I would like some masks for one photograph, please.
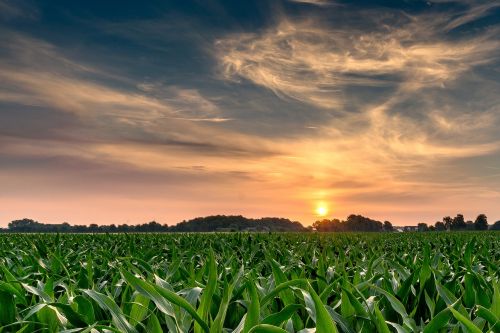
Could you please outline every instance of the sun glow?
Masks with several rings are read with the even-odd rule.
[[[323,217],[327,215],[329,211],[328,210],[327,206],[325,204],[321,203],[316,208],[316,214],[319,216]]]

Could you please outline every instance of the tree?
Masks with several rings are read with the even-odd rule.
[[[438,231],[445,231],[446,229],[446,227],[444,223],[440,221],[437,221],[435,224],[435,230]]]
[[[373,220],[364,216],[351,214],[346,218],[348,219],[344,222],[348,231],[361,231],[374,232],[383,230],[383,223],[379,221]]]
[[[383,226],[383,230],[387,232],[393,232],[394,230],[392,223],[389,221],[384,221]]]
[[[451,229],[454,230],[465,230],[467,226],[463,215],[461,214],[457,214],[457,215],[453,220],[451,225]]]
[[[26,218],[24,218],[20,220],[15,220],[11,222],[8,224],[8,228],[10,231],[19,232],[39,232],[43,231],[45,225],[44,224],[34,220]]]
[[[443,218],[443,223],[445,226],[446,230],[451,230],[452,228],[453,219],[449,216],[447,216]]]
[[[137,225],[132,225],[122,224],[118,226],[114,224],[108,225],[104,225],[90,224],[89,226],[83,225],[71,225],[66,222],[59,224],[47,224],[38,222],[27,218],[10,222],[7,229],[0,229],[0,232],[87,232],[95,233],[113,232],[187,232],[210,231],[224,230],[231,229],[235,231],[291,231],[289,232],[307,231],[300,222],[290,220],[283,218],[267,217],[256,219],[246,218],[242,216],[232,216],[218,215],[196,218],[189,221],[184,221],[174,226],[169,227],[167,224],[161,224],[155,221]]]
[[[418,223],[417,228],[418,231],[421,232],[425,232],[429,230],[427,224],[425,223]]]
[[[322,219],[324,220],[320,220],[313,223],[313,227],[318,231],[323,232],[336,232],[345,231],[344,229],[343,231],[343,226],[341,221],[337,219],[327,220],[329,219]]]
[[[470,220],[469,219],[466,223],[466,230],[471,231],[475,229],[474,222]]]
[[[337,219],[330,220],[326,219],[314,222],[313,226],[317,231],[336,232],[348,231],[371,232],[376,232],[385,231],[389,229],[384,229],[384,225],[391,230],[393,230],[391,222],[384,223],[359,215],[353,215],[349,215],[345,221],[341,221]]]
[[[293,231],[304,231],[305,229],[299,222],[281,218],[267,217],[256,219],[247,218],[240,215],[236,216],[215,215],[215,216],[200,217],[187,221],[181,222],[174,226],[165,229],[174,232],[199,232],[222,231]],[[148,224],[147,228],[154,229],[162,227],[157,222]]]
[[[500,220],[498,221],[497,221],[491,226],[490,230],[500,230]]]
[[[478,215],[474,223],[474,226],[476,230],[486,230],[488,229],[488,225],[487,218],[485,214],[482,214]]]

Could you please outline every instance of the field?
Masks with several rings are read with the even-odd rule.
[[[315,332],[320,333],[343,332],[500,332],[500,232],[464,232],[460,233],[351,234],[230,234],[5,234],[0,236],[0,332],[245,332]]]

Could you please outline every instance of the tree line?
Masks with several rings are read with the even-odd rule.
[[[316,231],[323,232],[350,232],[354,231],[367,232],[388,232],[397,231],[390,221],[386,221],[382,222],[359,215],[348,215],[346,220],[342,221],[338,219],[325,219],[314,222],[313,227]],[[425,223],[420,223],[416,226],[404,226],[402,231],[419,231],[423,232],[430,231],[463,231],[500,230],[500,220],[489,226],[486,214],[479,214],[474,221],[468,220],[467,222],[462,214],[458,214],[453,218],[449,216],[444,217],[442,221],[438,221],[433,225],[429,226]]]
[[[240,215],[235,216],[215,215],[216,216],[200,217],[187,221],[183,221],[174,226],[170,227],[170,231],[191,232],[195,232],[199,231],[203,232],[214,231],[306,231],[306,228],[299,222],[290,220],[285,218],[267,217],[256,219],[247,218]]]
[[[47,224],[26,218],[13,221],[9,223],[7,228],[0,228],[0,232],[41,232],[78,233],[110,233],[133,232],[236,232],[252,231],[261,232],[306,232],[310,231],[327,232],[393,232],[397,229],[388,221],[381,222],[361,215],[350,214],[346,220],[332,219],[325,219],[314,222],[312,226],[306,228],[299,222],[284,218],[268,217],[257,219],[247,218],[240,215],[218,215],[196,218],[173,225],[161,224],[155,221],[137,225],[121,224],[99,225],[95,224],[85,225],[71,225],[67,222],[60,224]],[[458,214],[454,218],[447,216],[430,226],[425,223],[421,223],[413,227],[403,227],[403,231],[443,231],[450,230],[454,231],[481,230],[500,230],[500,221],[496,221],[493,225],[489,225],[485,214],[481,214],[473,221],[465,221],[463,214]]]
[[[449,216],[443,217],[442,221],[436,221],[434,225],[430,225],[430,226],[425,223],[419,223],[417,226],[418,231],[443,231],[447,230],[458,231],[470,231],[477,230],[475,231],[488,230],[500,230],[500,221],[496,221],[493,225],[489,225],[487,217],[485,214],[479,214],[474,221],[470,220],[466,220],[462,214],[458,214],[453,218]]]
[[[382,222],[365,217],[361,215],[350,214],[346,220],[342,221],[338,219],[325,219],[314,222],[312,226],[316,231],[323,232],[347,232],[351,231],[368,232],[379,232],[386,231],[388,232],[395,231],[393,226],[391,222],[387,221]]]
[[[183,221],[175,225],[170,226],[166,224],[161,224],[155,221],[137,225],[120,224],[100,225],[95,224],[85,225],[71,225],[67,222],[60,224],[47,224],[26,218],[9,222],[7,229],[0,229],[0,232],[43,232],[76,233],[109,233],[132,232],[203,232],[218,231],[222,232],[239,231],[303,231],[307,230],[298,222],[283,218],[268,217],[257,219],[253,219],[240,216],[233,216],[218,215],[214,216],[200,217],[187,221]]]

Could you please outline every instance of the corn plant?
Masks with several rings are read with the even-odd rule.
[[[261,333],[310,332],[324,333],[341,332],[500,332],[500,232],[464,232],[460,233],[347,234],[283,233],[276,234],[242,233],[176,234],[0,234],[0,332],[127,332]]]

